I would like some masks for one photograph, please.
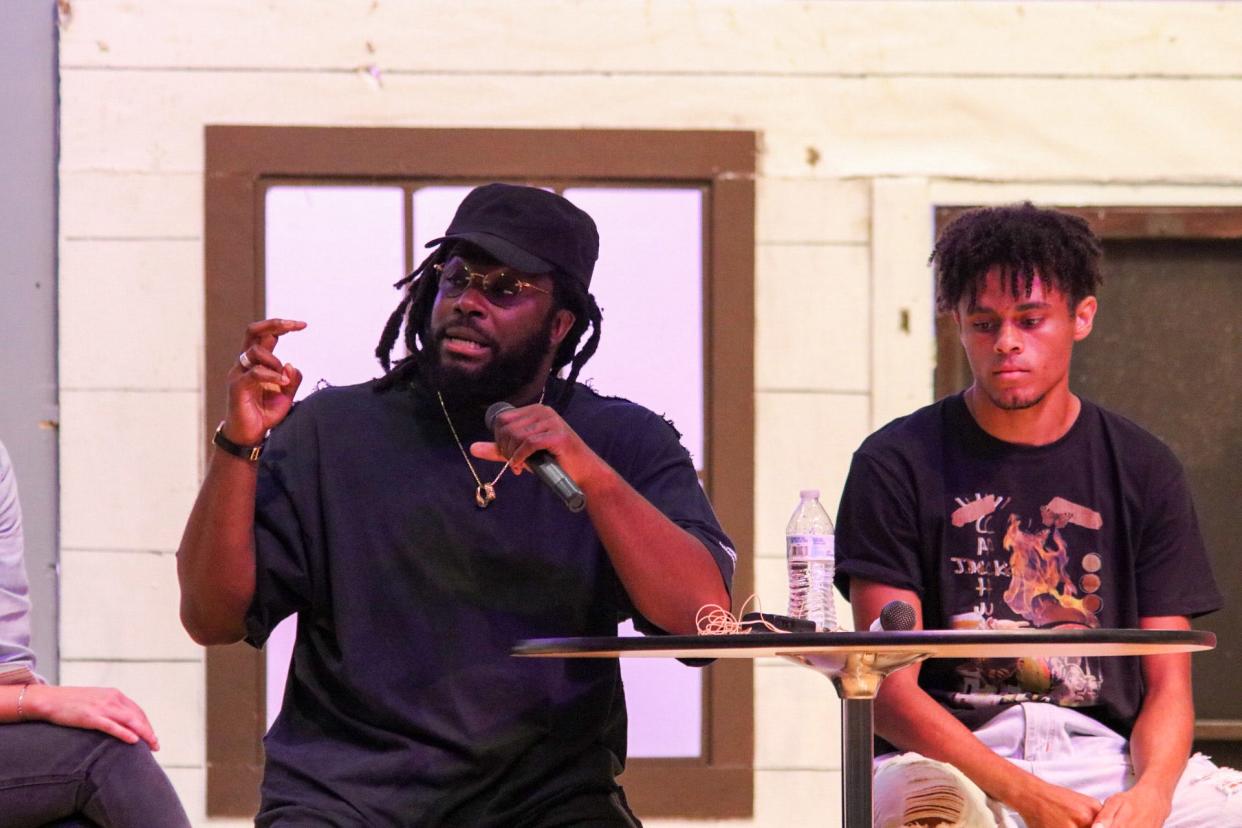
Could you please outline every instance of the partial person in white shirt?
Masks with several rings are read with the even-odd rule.
[[[160,745],[142,708],[119,691],[111,688],[53,686],[35,673],[35,657],[30,647],[30,602],[24,555],[21,511],[16,480],[7,450],[0,442],[0,822],[8,828],[45,825],[138,828],[189,826],[189,821],[168,778],[151,755]]]

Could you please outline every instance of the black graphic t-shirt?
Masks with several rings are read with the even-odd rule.
[[[625,761],[627,716],[617,660],[513,658],[511,648],[524,638],[616,635],[618,621],[631,616],[642,632],[660,632],[634,608],[586,511],[572,513],[534,474],[505,474],[496,485],[496,499],[484,510],[475,505],[476,483],[435,397],[396,390],[377,394],[369,384],[320,390],[303,401],[273,432],[260,464],[256,509],[256,593],[247,618],[248,642],[260,647],[280,620],[297,611],[297,635],[281,710],[266,737],[262,804],[256,825],[435,826],[502,828],[531,824],[545,810],[580,791],[612,792]],[[639,405],[579,386],[560,414],[588,445],[665,516],[701,541],[729,585],[736,559],[672,425]],[[479,410],[454,422],[462,444],[492,439]],[[479,475],[490,481],[502,465],[475,459]]]
[[[960,394],[924,408],[877,431],[855,453],[839,509],[836,538],[837,586],[847,595],[850,576],[912,590],[920,596],[927,629],[1137,628],[1141,617],[1205,614],[1221,607],[1181,465],[1165,445],[1132,422],[1086,401],[1071,431],[1053,444],[1034,447],[1001,442],[978,427]],[[970,728],[977,728],[1010,704],[1044,702],[1073,707],[1128,736],[1143,697],[1140,660],[1118,657],[1032,657],[1015,659],[931,660],[922,666],[919,684]]]

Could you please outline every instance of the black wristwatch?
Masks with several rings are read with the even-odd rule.
[[[256,462],[259,458],[266,443],[266,438],[259,445],[251,446],[237,444],[226,437],[223,432],[225,422],[221,421],[216,430],[212,439],[214,445],[229,454],[247,461]]]

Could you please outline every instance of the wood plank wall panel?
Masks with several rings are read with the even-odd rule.
[[[1242,73],[1242,9],[1236,4],[1212,2],[1138,3],[1060,3],[792,2],[706,3],[683,0],[656,3],[540,0],[517,4],[504,0],[391,2],[387,0],[209,0],[193,3],[158,0],[74,0],[62,44],[62,67],[167,67],[350,71],[375,64],[385,72],[464,73],[609,73],[791,76],[813,74],[875,75],[1166,76],[1188,77],[1235,76]]]
[[[598,77],[543,75],[391,76],[377,89],[369,76],[350,73],[205,72],[68,69],[62,79],[62,169],[70,171],[114,169],[185,173],[201,169],[203,123],[389,126],[475,125],[514,128],[617,128],[756,129],[765,133],[761,175],[787,177],[929,176],[1024,180],[1242,182],[1242,145],[1224,125],[1242,125],[1242,79],[1198,80],[1195,95],[1187,95],[1184,81],[1164,79],[1117,80],[1024,78],[772,78],[748,76]],[[592,101],[592,106],[566,106],[565,101]]]
[[[203,196],[203,126],[209,123],[554,128],[754,129],[762,134],[757,213],[755,511],[758,591],[767,609],[783,609],[782,531],[798,487],[819,484],[831,512],[853,446],[884,415],[918,397],[927,373],[913,341],[884,335],[894,310],[918,303],[922,239],[908,217],[937,204],[994,203],[1024,198],[1057,204],[1239,204],[1242,193],[1242,4],[1197,2],[669,2],[450,0],[66,0],[61,29],[61,360],[75,387],[62,398],[62,534],[70,583],[92,578],[111,596],[150,588],[148,567],[97,567],[87,554],[171,554],[179,520],[149,511],[184,511],[201,467],[204,378],[201,315]],[[787,711],[822,702],[814,682],[784,680],[790,668],[757,665],[755,825],[833,824],[840,768],[832,746],[787,737]],[[176,636],[158,635],[144,654],[132,640],[110,651],[106,637],[84,638],[91,610],[65,605],[71,652],[96,664],[146,655],[146,684],[176,683],[183,674]],[[791,307],[786,270],[805,258],[837,299],[830,309]],[[786,352],[801,342],[823,343],[822,325],[839,322],[851,337],[868,337],[849,363],[844,353],[797,363]],[[172,775],[196,820],[202,815],[204,759],[180,754]],[[163,317],[148,330],[131,323],[126,340],[102,314],[124,300],[136,319]],[[127,348],[153,341],[170,352],[150,371]],[[180,705],[174,732],[203,727],[200,704]],[[126,462],[120,481],[108,463]],[[140,610],[121,624],[143,624]]]

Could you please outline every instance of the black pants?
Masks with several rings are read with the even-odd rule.
[[[190,823],[168,778],[143,742],[131,746],[99,731],[65,727],[39,722],[0,724],[0,823],[7,828],[27,828],[31,826],[99,826],[106,828],[188,828]]]
[[[640,821],[630,810],[622,790],[618,788],[614,793],[608,794],[600,792],[583,792],[556,803],[529,822],[523,822],[521,828],[642,828]]]
[[[642,824],[629,808],[620,788],[612,793],[589,791],[578,792],[550,804],[534,816],[515,823],[511,828],[642,828]],[[281,813],[260,815],[255,824],[263,828],[352,828],[361,824],[352,820],[344,820],[303,806],[280,809]]]

